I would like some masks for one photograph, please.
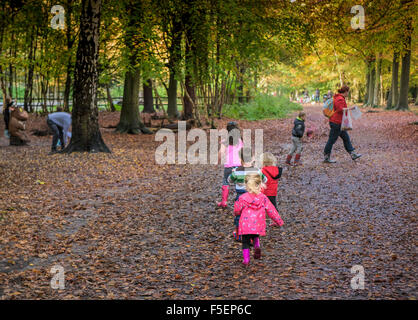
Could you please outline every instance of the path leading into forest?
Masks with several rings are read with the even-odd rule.
[[[285,223],[284,228],[269,228],[262,242],[262,260],[253,260],[248,268],[241,267],[241,245],[232,239],[233,218],[231,194],[228,210],[217,209],[216,203],[220,198],[222,167],[213,165],[154,165],[154,150],[161,142],[155,142],[153,135],[128,136],[112,133],[110,129],[103,129],[104,140],[112,150],[112,154],[77,154],[48,156],[51,137],[34,137],[30,147],[8,147],[4,137],[0,139],[0,299],[89,299],[94,298],[167,299],[417,299],[417,259],[416,255],[417,223],[417,126],[413,124],[418,117],[411,112],[386,112],[364,113],[350,134],[354,145],[363,157],[354,163],[345,152],[340,141],[335,144],[333,154],[338,163],[333,165],[322,164],[322,152],[329,131],[319,106],[304,106],[309,118],[306,123],[316,125],[316,137],[306,141],[302,158],[304,166],[286,169],[279,184],[279,211]],[[249,122],[239,121],[242,128],[264,128],[264,149],[279,155],[282,164],[289,144],[293,119]],[[50,268],[59,264],[65,269],[65,289],[55,290],[50,287]],[[350,285],[353,265],[362,265],[365,272],[365,290],[353,290]],[[102,113],[101,125],[115,124],[118,114]],[[44,119],[31,117],[27,128],[39,127]],[[225,126],[227,119],[217,124]]]

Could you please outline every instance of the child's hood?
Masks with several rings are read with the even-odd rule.
[[[257,195],[256,194],[252,194],[248,192],[244,194],[239,198],[239,199],[244,202],[246,206],[254,210],[258,210],[262,208],[263,206],[265,196],[261,193]]]
[[[265,166],[267,167],[263,167],[262,172],[263,170],[263,173],[267,174],[272,177],[276,177],[279,173],[279,171],[278,167],[274,166]]]

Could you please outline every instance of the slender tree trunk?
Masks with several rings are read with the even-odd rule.
[[[399,63],[398,56],[399,56],[398,52],[395,51],[393,56],[392,69],[392,74],[391,85],[389,94],[387,102],[386,109],[391,109],[396,106],[397,100],[399,95],[398,94],[398,81]]]
[[[30,43],[28,59],[29,63],[26,81],[25,85],[24,98],[24,109],[28,112],[32,112],[32,95],[33,87],[34,63],[34,58],[36,47],[36,41],[34,45],[34,41],[32,37],[31,36],[31,41]],[[34,38],[36,39],[36,35]]]
[[[368,98],[367,105],[372,107],[373,106],[374,94],[375,85],[376,75],[375,63],[373,61],[371,64],[370,76],[369,87],[369,93]]]
[[[367,66],[366,83],[366,92],[364,98],[364,104],[367,104],[369,95],[370,83],[371,67],[371,63],[368,61],[366,62]]]
[[[64,106],[63,104],[64,111],[69,112],[70,90],[71,92],[72,79],[73,71],[74,67],[72,61],[72,49],[74,44],[74,40],[72,36],[72,27],[71,23],[72,9],[72,0],[66,0],[66,11],[65,15],[66,23],[66,33],[67,49],[68,59],[66,69],[66,79],[64,93]]]
[[[143,81],[144,105],[143,113],[153,113],[155,112],[153,98],[153,86],[152,79],[147,79],[149,80]]]
[[[174,18],[173,18],[172,26],[173,24],[171,38],[172,36],[172,43],[169,49],[170,54],[169,61],[169,70],[170,74],[169,76],[168,99],[167,113],[170,118],[178,118],[177,97],[177,82],[176,78],[178,65],[181,60],[181,50],[182,28],[181,23]]]
[[[183,112],[185,121],[186,120],[194,118],[193,117],[193,106],[196,105],[196,96],[195,87],[192,80],[192,76],[190,74],[186,74],[185,79],[185,91],[183,99],[184,99],[184,112]],[[187,90],[187,95],[186,93]]]
[[[402,57],[402,67],[401,71],[400,90],[399,99],[397,104],[396,107],[397,110],[407,110],[409,109],[408,104],[408,97],[409,85],[410,71],[411,49],[411,36],[409,36],[408,39],[409,45],[408,49],[404,55]]]
[[[399,54],[400,53],[396,52],[394,54],[392,72],[392,82],[393,86],[392,95],[391,108],[393,108],[397,106],[399,99]]]
[[[244,79],[244,74],[246,69],[241,64],[238,69],[237,82],[236,89],[238,96],[238,103],[244,103],[244,83],[243,85]]]
[[[77,151],[81,152],[85,151],[93,153],[96,152],[111,152],[103,141],[99,127],[97,102],[98,72],[99,35],[100,25],[101,0],[82,0],[81,7],[81,12],[79,42],[77,50],[74,78],[72,121],[72,137],[70,143],[63,151],[69,153]]]
[[[116,111],[115,107],[113,103],[113,101],[110,90],[110,86],[109,83],[106,83],[105,88],[106,86],[106,91],[108,103],[110,107],[111,112],[115,112]]]
[[[382,60],[380,52],[376,60],[376,70],[375,81],[375,85],[373,93],[373,98],[372,107],[378,107],[379,105],[380,87]]]

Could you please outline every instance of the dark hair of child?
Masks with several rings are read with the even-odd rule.
[[[240,137],[240,133],[238,125],[236,122],[229,122],[227,125],[228,137],[228,141],[229,145],[234,145],[238,144]],[[230,132],[233,131],[232,133]]]

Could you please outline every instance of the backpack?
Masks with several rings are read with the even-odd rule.
[[[323,115],[329,118],[335,113],[333,106],[334,108],[333,102],[333,98],[329,98],[331,99],[326,100],[323,106]]]

